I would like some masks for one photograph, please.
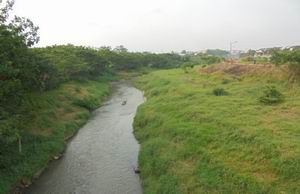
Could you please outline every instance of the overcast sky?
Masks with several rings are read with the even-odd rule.
[[[295,45],[300,45],[300,0],[295,0],[16,0],[14,14],[30,18],[40,29],[41,40],[38,46],[72,43],[76,45],[95,46],[110,46],[123,45],[132,51],[147,51],[162,52],[188,50],[196,51],[211,48],[229,49],[229,41],[239,41],[235,45],[235,49],[243,49]]]

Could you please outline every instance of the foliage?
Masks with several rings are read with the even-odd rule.
[[[246,64],[250,63],[265,64],[269,63],[269,58],[265,57],[259,57],[249,56],[245,56],[247,57],[243,57],[240,59],[240,63],[246,63]]]
[[[0,108],[1,106],[0,115],[0,139],[1,139],[7,142],[21,138],[20,136],[21,132],[19,131],[21,127],[19,121],[20,115],[25,114],[26,110],[22,110],[18,108],[21,104],[24,98],[25,92],[34,89],[40,89],[42,85],[39,75],[39,63],[28,48],[38,42],[39,38],[37,35],[38,26],[36,28],[30,20],[16,16],[11,20],[9,20],[9,13],[14,5],[14,1],[8,1],[3,5],[3,1],[0,1],[0,67]]]
[[[249,49],[246,54],[246,55],[250,57],[254,57],[256,53],[256,51],[251,49]]]
[[[272,62],[278,65],[288,64],[289,67],[291,71],[290,70],[290,75],[292,79],[298,78],[300,74],[300,50],[294,50],[292,51],[274,51],[271,58],[271,62]]]
[[[77,80],[92,79],[104,74],[104,73],[108,71],[109,63],[107,59],[100,55],[96,49],[89,48],[85,47],[81,47],[70,45],[62,45],[60,46],[54,46],[43,48],[37,48],[31,49],[35,54],[40,57],[46,62],[48,62],[48,64],[44,66],[46,68],[43,76],[46,83],[54,83],[58,84],[61,82],[71,80]]]
[[[294,65],[299,67],[300,65],[300,50],[295,50],[293,51],[277,51],[273,52],[271,59],[272,62],[279,65],[286,64],[286,63],[290,65]]]
[[[200,54],[189,56],[190,57],[190,61],[196,64],[200,65],[205,64],[209,65],[211,64],[220,63],[223,59],[223,58],[216,56],[209,55],[200,53]]]
[[[226,89],[231,95],[220,98],[211,96],[212,88],[222,87],[222,80],[228,79],[228,75],[199,73],[196,69],[187,74],[180,69],[171,70],[158,70],[142,76],[136,81],[136,85],[146,93],[147,101],[139,107],[134,122],[134,132],[141,145],[139,160],[144,193],[160,193],[164,191],[170,191],[170,193],[249,193],[253,194],[266,193],[300,193],[300,145],[299,141],[300,125],[300,100],[299,102],[300,86],[287,87],[286,83],[261,75],[244,76],[240,81],[233,79],[226,85]],[[261,93],[262,85],[273,84],[288,97],[284,103],[273,106],[266,106],[257,100]]]
[[[115,69],[119,69],[123,70],[130,69],[135,69],[143,67],[158,68],[170,68],[179,67],[181,63],[185,62],[185,58],[184,58],[177,54],[173,53],[166,53],[158,54],[145,52],[141,53],[120,52],[115,54],[115,59],[114,57],[112,61],[111,59],[112,64],[114,64]]]
[[[38,93],[42,94],[47,91],[59,88],[62,84],[74,81],[87,82],[91,80],[96,80],[101,76],[108,74],[113,74],[113,71],[120,70],[139,69],[147,67],[158,68],[168,68],[180,66],[186,59],[175,53],[164,53],[162,54],[130,52],[123,46],[119,46],[112,50],[110,47],[94,48],[70,45],[52,46],[44,48],[29,48],[39,41],[38,28],[28,19],[16,16],[12,20],[10,14],[15,1],[11,0],[4,3],[0,2],[0,100],[0,143],[4,142],[9,149],[17,149],[17,142],[21,148],[21,139],[23,135],[28,133],[24,121],[34,119],[34,108],[31,101],[28,101],[28,96],[32,93]],[[92,111],[99,103],[99,99],[87,97],[83,99],[79,98],[74,99],[73,105],[86,108]]]
[[[54,89],[42,92],[33,92],[27,95],[22,104],[23,108],[30,107],[30,111],[23,116],[21,121],[23,129],[22,133],[23,149],[21,155],[17,149],[8,142],[8,138],[4,139],[0,137],[0,194],[8,193],[23,177],[30,180],[34,177],[35,173],[41,170],[52,157],[57,155],[62,152],[65,146],[65,139],[73,135],[87,120],[90,114],[89,110],[100,106],[104,96],[108,95],[109,86],[108,79],[101,78],[102,80],[81,82],[71,82],[65,83]],[[89,104],[88,99],[98,99],[93,103],[93,107],[84,108],[74,105],[74,101],[79,100],[84,103]],[[10,137],[14,136],[10,134],[6,134]],[[10,133],[17,132],[9,130]]]
[[[99,104],[99,99],[91,97],[87,98],[82,99],[78,98],[74,100],[73,104],[80,107],[88,109],[90,111],[94,110]]]
[[[213,90],[213,94],[216,96],[223,96],[228,95],[228,92],[223,88],[216,88]]]
[[[112,75],[114,71],[153,68],[172,68],[177,67],[190,60],[175,53],[162,53],[158,54],[146,52],[130,52],[122,45],[112,49],[110,47],[94,48],[70,45],[52,46],[44,48],[30,48],[39,41],[38,28],[28,19],[16,16],[12,17],[10,13],[14,4],[14,0],[9,0],[4,3],[0,0],[0,119],[0,175],[5,178],[0,179],[0,191],[8,192],[9,188],[20,180],[23,176],[31,178],[34,172],[42,167],[48,160],[50,155],[63,150],[65,136],[72,134],[87,118],[90,111],[97,107],[101,101],[101,97],[106,94],[108,87],[107,80],[98,80],[99,76],[104,78],[106,74]],[[21,145],[22,142],[23,152],[19,153],[17,144]],[[208,63],[214,62],[215,58],[207,57]],[[73,85],[81,85],[73,90]],[[96,86],[90,88],[84,84]],[[67,111],[72,112],[70,116]],[[90,89],[85,91],[86,87]]]
[[[263,95],[259,98],[260,102],[264,103],[265,104],[274,104],[282,102],[284,98],[282,94],[279,92],[275,86],[267,86],[263,93]]]
[[[208,49],[206,52],[207,55],[213,56],[221,58],[225,58],[229,56],[230,52],[225,50],[217,49]]]
[[[189,71],[189,69],[193,69],[194,67],[194,63],[190,62],[186,62],[182,64],[181,67],[185,73],[188,73]]]

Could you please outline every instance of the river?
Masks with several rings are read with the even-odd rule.
[[[109,99],[104,103],[102,107],[94,111],[87,124],[82,127],[74,138],[70,141],[62,158],[52,162],[47,169],[24,193],[27,194],[142,194],[142,189],[138,174],[134,174],[133,167],[137,165],[139,145],[133,134],[132,124],[137,108],[143,101],[143,93],[126,82],[121,81],[113,84],[113,91]],[[121,104],[125,99],[127,103],[124,105]]]

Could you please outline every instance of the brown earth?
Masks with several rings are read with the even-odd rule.
[[[223,73],[228,74],[233,76],[252,75],[258,75],[267,76],[265,75],[271,76],[278,79],[283,79],[287,77],[288,75],[288,68],[285,66],[279,67],[275,65],[271,64],[237,64],[223,63],[219,63],[221,64],[214,65],[199,69],[200,72],[209,73],[209,74],[218,73]]]

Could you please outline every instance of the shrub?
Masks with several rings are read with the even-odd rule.
[[[181,67],[185,73],[188,73],[189,71],[189,69],[193,69],[194,67],[194,63],[190,62],[186,62],[182,64]]]
[[[277,90],[275,86],[267,86],[267,87],[264,91],[262,96],[259,99],[259,101],[265,104],[274,104],[282,102],[284,99],[282,94]]]
[[[228,95],[228,92],[223,88],[216,88],[213,90],[213,94],[216,96],[223,96]]]
[[[88,109],[90,111],[91,111],[97,108],[99,104],[99,103],[96,98],[90,98],[80,99],[78,98],[74,100],[73,103],[74,105]]]

